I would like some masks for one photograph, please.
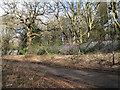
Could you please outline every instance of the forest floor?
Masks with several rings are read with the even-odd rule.
[[[118,68],[120,65],[119,66],[120,53],[116,51],[115,56],[115,61],[116,65],[112,65],[112,54],[98,54],[80,55],[81,56],[75,55],[11,55],[3,56],[2,59],[3,59],[2,62],[3,62],[2,67],[3,72],[2,75],[3,76],[2,79],[3,87],[15,87],[19,88],[23,87],[24,88],[28,87],[28,88],[32,87],[32,88],[36,87],[43,88],[98,88],[105,87],[109,88],[113,87],[114,88],[118,88],[119,81],[120,75],[118,75],[119,70]]]
[[[120,65],[120,52],[115,52],[114,58],[115,64],[114,66],[112,62],[113,60],[113,55],[111,53],[105,54],[99,53],[95,54],[79,55],[7,55],[2,57],[2,59],[11,60],[13,60],[25,62],[29,62],[36,63],[49,66],[56,67],[63,67],[68,68],[89,70],[89,71],[92,70],[101,72],[116,73],[118,72],[118,68]]]
[[[48,69],[47,67],[43,68],[45,66],[37,65],[39,64],[25,63],[20,62],[8,61],[4,60],[3,63],[2,81],[3,88],[96,88],[97,86],[87,83],[81,80],[76,80],[78,79],[64,77],[58,74],[52,72],[55,72],[53,69],[51,73],[47,71],[51,71],[51,68]]]

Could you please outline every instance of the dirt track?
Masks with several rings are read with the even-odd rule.
[[[119,88],[118,86],[120,82],[120,76],[118,75],[114,75],[105,73],[95,72],[91,71],[93,72],[82,70],[69,69],[57,67],[58,68],[52,67],[51,67],[43,65],[31,63],[19,62],[12,62],[16,64],[14,65],[20,66],[18,67],[28,68],[33,70],[39,72],[50,74],[57,76],[66,78],[70,79],[83,81],[84,83],[88,83],[88,84],[100,87],[109,88]]]

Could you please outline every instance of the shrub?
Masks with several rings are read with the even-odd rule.
[[[50,48],[50,49],[49,53],[56,54],[62,54],[61,49],[55,48]]]
[[[40,49],[38,53],[37,54],[37,55],[41,55],[46,54],[45,50],[41,49]]]
[[[24,49],[20,49],[20,54],[24,55],[26,52],[26,48],[22,48]]]
[[[79,53],[79,49],[75,48],[71,48],[65,53],[68,55],[78,55]]]

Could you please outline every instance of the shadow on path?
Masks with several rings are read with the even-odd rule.
[[[114,75],[105,73],[95,72],[91,71],[93,72],[82,70],[68,69],[57,67],[52,67],[43,65],[25,62],[14,61],[10,61],[11,62],[17,63],[15,64],[20,67],[27,68],[31,69],[37,72],[47,73],[50,74],[66,78],[70,79],[69,78],[74,80],[78,80],[82,81],[91,85],[93,85],[103,88],[119,88],[120,78],[120,76],[118,75]],[[9,60],[7,60],[8,62],[9,62]]]

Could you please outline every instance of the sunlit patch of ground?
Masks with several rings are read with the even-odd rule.
[[[3,59],[12,60],[24,61],[28,62],[32,62],[41,64],[50,65],[48,66],[64,67],[70,68],[85,69],[102,71],[117,72],[118,72],[118,68],[120,65],[120,61],[119,63],[120,57],[120,52],[115,52],[115,64],[117,65],[112,65],[112,55],[111,53],[105,54],[99,53],[95,54],[79,55],[11,55],[3,56]]]

